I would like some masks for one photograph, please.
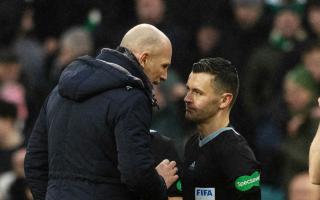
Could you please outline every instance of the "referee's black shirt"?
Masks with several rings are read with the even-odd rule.
[[[225,127],[211,134],[202,140],[200,140],[198,134],[192,136],[188,141],[185,148],[185,160],[183,168],[183,173],[184,173],[182,181],[183,199],[186,200],[236,200],[261,200],[260,183],[260,169],[253,152],[246,142],[246,140],[231,127]]]

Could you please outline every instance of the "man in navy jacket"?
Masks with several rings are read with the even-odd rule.
[[[146,24],[141,24],[130,29],[123,38],[120,45],[116,50],[108,49],[102,49],[101,53],[95,58],[87,56],[78,58],[67,67],[62,73],[58,84],[50,94],[42,108],[28,143],[27,152],[25,160],[25,173],[35,200],[42,200],[105,199],[119,200],[124,199],[145,199],[162,200],[167,199],[167,188],[177,180],[175,161],[164,160],[156,168],[150,145],[150,137],[149,133],[152,111],[152,105],[156,104],[152,91],[152,84],[158,84],[167,78],[167,69],[171,63],[172,49],[169,39],[159,30],[153,26]]]

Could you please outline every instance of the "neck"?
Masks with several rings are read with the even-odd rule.
[[[221,112],[219,113],[205,121],[202,122],[197,125],[197,129],[200,134],[201,137],[204,138],[214,132],[222,128],[227,126],[229,123],[229,112]]]

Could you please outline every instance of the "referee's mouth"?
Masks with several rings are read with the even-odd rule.
[[[186,106],[186,112],[190,112],[189,113],[195,110],[194,108]]]

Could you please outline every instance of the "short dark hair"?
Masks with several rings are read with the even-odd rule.
[[[233,104],[234,104],[239,92],[239,80],[238,73],[235,67],[230,61],[220,57],[216,57],[218,58],[206,58],[202,59],[198,62],[193,64],[192,72],[195,73],[208,73],[214,75],[216,76],[214,80],[218,85],[219,88],[216,89],[222,89],[222,90],[233,94],[233,99],[231,103],[231,108]]]
[[[5,100],[1,99],[0,100],[0,117],[5,118],[9,118],[15,120],[17,119],[17,106],[14,104]]]

